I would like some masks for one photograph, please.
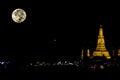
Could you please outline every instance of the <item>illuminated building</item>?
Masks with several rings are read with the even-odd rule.
[[[87,57],[90,57],[90,51],[91,50],[87,49]]]
[[[108,51],[107,50],[105,46],[105,42],[104,38],[102,25],[100,25],[99,33],[98,38],[96,50],[93,52],[93,57],[96,56],[100,56],[100,57],[104,56],[108,59],[110,59],[111,58]]]
[[[84,54],[84,52],[82,48],[81,56],[81,60],[83,60]]]
[[[120,49],[118,49],[118,56],[120,56]]]

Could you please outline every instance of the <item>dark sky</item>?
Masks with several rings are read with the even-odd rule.
[[[38,2],[34,0],[10,0],[12,1],[6,0],[1,0],[0,3],[1,4],[0,7],[1,11],[0,20],[0,54],[3,55],[7,56],[8,55],[22,56],[37,55],[41,55],[45,53],[47,53],[48,49],[48,42],[53,47],[52,50],[55,46],[55,41],[54,41],[56,38],[56,31],[55,29],[57,25],[56,20],[57,16],[56,14],[55,7],[52,6],[52,2],[51,4],[47,4],[50,2],[44,2],[38,1]],[[25,10],[27,15],[27,17],[25,21],[23,23],[19,24],[16,23],[12,21],[11,14],[14,9],[16,9],[17,8],[21,8]],[[51,42],[52,41],[54,42]]]
[[[108,47],[109,48],[114,46],[116,47],[120,45],[119,34],[119,18],[120,18],[118,9],[109,4],[108,5],[98,4],[98,3],[93,5],[91,4],[86,4],[83,6],[77,2],[75,3],[69,2],[71,3],[65,3],[61,4],[57,2],[45,2],[33,0],[1,0],[0,3],[1,15],[0,16],[0,51],[1,55],[21,55],[19,56],[26,55],[48,55],[46,56],[55,55],[62,55],[67,56],[76,55],[80,55],[81,50],[82,46],[84,48],[90,47],[91,48],[95,48],[96,46],[96,42],[100,23],[101,25],[102,23],[104,31],[104,35],[106,39],[106,43]],[[21,8],[25,10],[27,14],[27,18],[24,23],[18,24],[14,23],[11,18],[11,14],[14,9],[16,9],[17,8]],[[54,40],[57,38],[56,42]],[[10,4],[5,4],[8,3]],[[57,48],[56,46],[57,43]]]

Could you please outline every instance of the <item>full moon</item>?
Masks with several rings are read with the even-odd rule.
[[[19,8],[15,9],[12,13],[12,20],[17,23],[21,23],[25,21],[26,17],[26,12],[22,9]]]

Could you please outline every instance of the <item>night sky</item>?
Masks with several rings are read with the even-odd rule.
[[[0,0],[0,4],[4,4],[4,5],[0,5],[1,12],[0,19],[0,54],[3,55],[28,56],[36,55],[41,56],[79,56],[82,48],[93,48],[93,50],[96,46],[97,39],[99,27],[100,24],[104,25],[103,26],[105,39],[107,48],[115,48],[120,46],[119,31],[119,18],[120,18],[118,9],[111,7],[113,6],[107,5],[109,6],[104,6],[100,4],[92,5],[93,6],[85,4],[84,6],[83,6],[77,3],[67,3],[63,4],[50,2],[46,2],[31,0]],[[12,11],[17,8],[21,8],[25,10],[27,14],[27,18],[26,18],[25,22],[21,23],[22,24],[17,24],[12,21],[11,15]],[[9,5],[5,5],[7,3],[9,3]]]
[[[104,4],[88,5],[87,2],[85,6],[78,4],[80,3],[73,4],[66,5],[62,12],[61,13],[63,17],[62,17],[63,19],[61,21],[61,28],[60,26],[61,31],[59,33],[59,40],[58,38],[60,44],[57,44],[61,46],[60,54],[62,53],[64,55],[68,55],[75,56],[73,55],[79,56],[83,47],[84,51],[85,49],[90,48],[91,50],[95,50],[97,42],[97,38],[99,29],[99,25],[103,25],[103,31],[105,39],[106,44],[106,48],[109,50],[116,49],[120,47],[119,31],[119,27],[120,19],[119,21],[120,16],[119,14],[118,7],[112,6],[111,4],[107,4],[103,5]],[[62,45],[61,43],[62,41]]]
[[[6,56],[26,56],[39,55],[43,55],[48,53],[48,50],[54,51],[54,49],[56,45],[55,41],[56,39],[56,29],[57,25],[56,20],[57,17],[55,9],[52,5],[53,4],[49,4],[49,2],[39,2],[32,0],[10,0],[12,1],[7,0],[4,0],[0,1],[1,4],[5,4],[4,5],[0,5],[1,12],[0,19],[0,54]],[[25,10],[27,15],[27,17],[25,21],[23,23],[19,24],[16,23],[12,21],[11,15],[13,10],[17,8],[21,8]],[[9,3],[8,5],[5,3]],[[50,48],[52,49],[49,49]]]

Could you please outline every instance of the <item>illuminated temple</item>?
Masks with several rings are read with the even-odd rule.
[[[93,52],[93,57],[97,56],[101,56],[100,57],[104,56],[108,59],[110,59],[111,58],[108,51],[107,50],[105,46],[105,42],[104,38],[102,25],[100,25],[99,33],[98,38],[96,50]]]

